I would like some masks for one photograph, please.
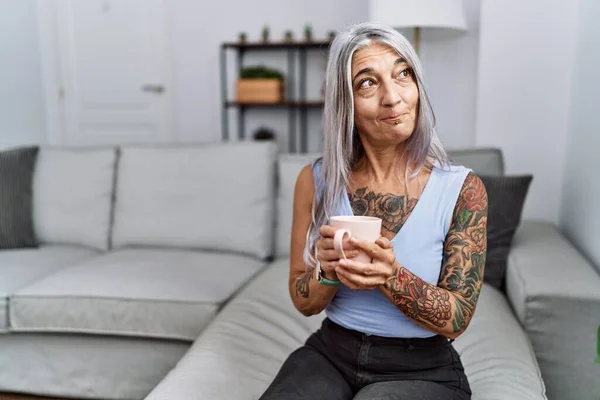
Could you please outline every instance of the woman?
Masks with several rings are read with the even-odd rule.
[[[451,344],[467,327],[474,312],[482,281],[486,252],[487,195],[480,179],[465,167],[451,165],[434,131],[434,117],[423,83],[420,63],[413,49],[405,38],[392,28],[364,22],[337,36],[331,45],[326,80],[324,156],[302,170],[295,186],[289,287],[294,306],[306,316],[325,311],[327,316],[321,328],[287,359],[262,399],[470,399],[471,391],[459,357]],[[364,264],[339,258],[333,247],[334,228],[327,224],[332,215],[366,215],[383,218],[381,236],[374,244],[353,239],[344,241],[344,249],[349,260],[360,249],[372,255],[372,262]]]

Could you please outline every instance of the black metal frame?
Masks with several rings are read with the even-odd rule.
[[[296,121],[297,113],[299,113],[300,153],[306,153],[308,148],[307,117],[309,108],[323,108],[323,101],[306,101],[306,81],[307,51],[311,49],[327,50],[331,42],[282,42],[280,43],[222,43],[220,51],[221,93],[222,101],[222,113],[221,117],[222,129],[222,140],[226,141],[230,139],[229,130],[229,108],[237,108],[238,128],[238,139],[243,140],[245,136],[245,118],[246,110],[251,107],[272,108],[286,108],[288,112],[288,126],[289,130],[288,143],[288,151],[292,153],[297,152]],[[239,103],[227,100],[227,49],[236,49],[236,64],[239,75],[243,66],[244,53],[249,50],[287,50],[287,79],[286,100],[280,103],[270,104],[257,104]],[[299,66],[298,76],[299,82],[299,96],[295,101],[296,56],[298,56]]]

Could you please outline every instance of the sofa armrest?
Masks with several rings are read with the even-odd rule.
[[[597,330],[600,323],[600,276],[594,268],[550,222],[524,221],[515,236],[508,261],[506,281],[507,296],[518,318],[531,340],[547,389],[548,397],[552,399],[600,399],[600,365],[595,364],[596,352]]]

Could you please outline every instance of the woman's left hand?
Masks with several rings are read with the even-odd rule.
[[[363,263],[348,259],[340,259],[339,265],[336,269],[336,273],[340,281],[349,288],[355,290],[370,290],[378,287],[384,284],[393,274],[396,257],[390,240],[384,237],[380,237],[374,242],[370,242],[353,238],[350,239],[350,243],[358,249],[362,250],[372,258],[371,263]]]

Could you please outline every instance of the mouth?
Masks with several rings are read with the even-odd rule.
[[[393,114],[392,116],[385,118],[381,119],[381,121],[387,123],[396,125],[394,124],[396,124],[400,123],[404,118],[404,116],[408,113],[404,113],[400,114]]]

